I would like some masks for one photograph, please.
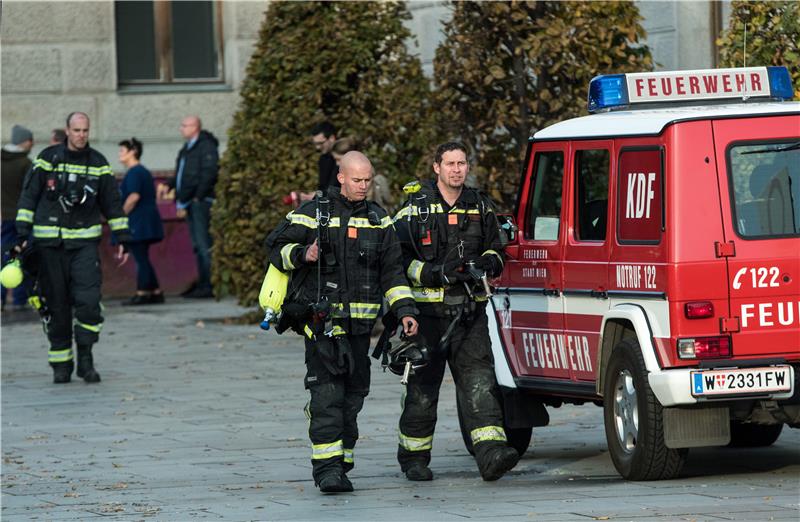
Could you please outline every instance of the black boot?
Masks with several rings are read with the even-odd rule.
[[[423,463],[413,462],[404,472],[407,479],[411,481],[429,481],[433,479],[433,474],[431,470]]]
[[[328,493],[353,492],[353,488],[352,484],[340,470],[331,470],[326,473],[322,474],[316,482],[316,484],[320,489],[321,492]]]
[[[490,449],[483,457],[482,461],[477,462],[482,477],[484,481],[493,481],[497,480],[514,467],[520,459],[519,455],[515,449],[509,446],[497,446]]]
[[[53,382],[57,384],[69,383],[71,379],[71,375],[73,370],[74,364],[72,360],[65,362],[51,363],[53,370]]]
[[[92,347],[91,346],[77,346],[77,358],[78,362],[77,367],[77,375],[82,378],[88,383],[96,383],[101,381],[99,374],[95,370],[93,364],[93,357],[91,351]]]

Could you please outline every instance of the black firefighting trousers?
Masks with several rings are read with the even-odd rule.
[[[436,354],[428,365],[411,376],[407,385],[399,427],[398,460],[404,472],[416,462],[427,466],[430,462],[440,388],[443,379],[446,363],[448,363],[455,383],[458,402],[465,425],[472,438],[476,459],[479,465],[487,458],[492,449],[507,443],[503,425],[503,417],[499,391],[495,375],[488,329],[488,321],[484,309],[481,305],[473,318],[457,325],[453,332],[447,354]],[[419,318],[420,332],[429,348],[434,351],[452,319],[440,317],[423,316]]]
[[[74,338],[76,345],[90,346],[97,341],[103,322],[101,311],[101,271],[97,244],[92,242],[76,247],[37,247],[40,254],[39,281],[42,294],[51,313],[51,319],[47,327],[47,334],[50,344],[48,359],[51,364],[73,361],[72,344],[74,323]]]
[[[357,416],[369,391],[370,381],[370,363],[368,355],[370,339],[369,335],[348,335],[354,362],[354,374],[333,375],[326,369],[316,348],[316,342],[306,338],[305,360],[307,369],[304,386],[310,391],[311,399],[305,410],[310,422],[309,434],[312,445],[312,473],[316,483],[325,473],[342,471],[346,473],[354,467],[354,448],[358,438]]]

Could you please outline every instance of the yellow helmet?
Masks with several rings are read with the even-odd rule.
[[[4,287],[13,289],[19,286],[23,280],[23,273],[19,259],[14,259],[6,264],[0,271],[0,283]]]

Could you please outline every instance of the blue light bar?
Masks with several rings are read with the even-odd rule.
[[[603,75],[597,76],[590,81],[588,103],[590,113],[595,113],[600,111],[629,105],[628,91],[624,74],[617,74],[613,75]]]
[[[794,96],[793,87],[789,73],[788,68],[784,66],[768,66],[767,71],[769,79],[770,93],[770,97],[785,100],[792,100]]]

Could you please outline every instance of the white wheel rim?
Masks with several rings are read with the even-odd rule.
[[[614,389],[614,424],[618,442],[623,451],[630,454],[635,449],[638,438],[638,426],[639,422],[638,409],[637,394],[632,375],[628,370],[623,370],[618,373]]]

